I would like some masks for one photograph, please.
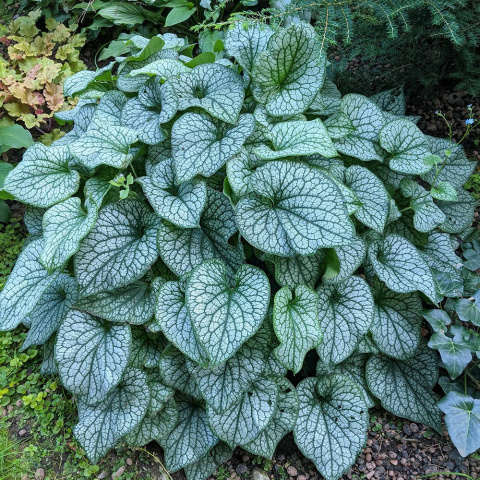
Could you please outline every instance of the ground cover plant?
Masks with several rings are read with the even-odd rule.
[[[225,34],[226,57],[214,63],[210,56],[191,58],[191,46],[171,33],[132,41],[130,54],[95,72],[83,71],[65,81],[65,95],[81,97],[76,109],[56,115],[64,122],[74,122],[70,132],[51,146],[34,145],[5,180],[4,189],[27,206],[25,220],[30,236],[0,296],[0,329],[10,331],[22,323],[30,329],[23,348],[45,344],[44,370],[58,373],[64,387],[77,397],[79,420],[73,433],[94,463],[121,441],[136,447],[155,439],[164,449],[167,470],[185,469],[188,480],[206,479],[237,445],[258,456],[271,457],[279,440],[291,430],[298,446],[328,480],[341,477],[365,446],[369,408],[378,403],[395,415],[442,430],[439,396],[433,391],[438,379],[437,353],[421,339],[423,302],[439,306],[445,297],[469,297],[475,283],[455,252],[459,239],[469,235],[476,201],[463,187],[475,167],[458,144],[424,135],[406,114],[404,97],[387,91],[370,98],[354,94],[342,96],[327,77],[320,41],[312,27],[303,23],[274,31],[266,25],[238,23]]]

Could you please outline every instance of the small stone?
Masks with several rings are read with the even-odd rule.
[[[405,435],[409,435],[413,432],[412,431],[409,425],[408,424],[404,424],[403,427],[403,432]]]
[[[369,480],[370,480],[374,477],[375,473],[375,471],[370,471],[370,472],[366,474],[366,478]]]
[[[128,466],[132,466],[133,462],[131,458],[127,458],[126,461],[126,463]]]
[[[22,436],[21,437],[26,435],[27,434],[27,430],[23,429],[21,430],[20,430],[18,434],[20,435],[18,436]]]
[[[248,468],[243,462],[236,467],[236,472],[240,474],[243,474],[247,472],[248,470]]]
[[[366,464],[366,468],[369,470],[374,470],[376,466],[374,462],[369,462],[367,463]]]
[[[44,480],[45,476],[45,474],[44,469],[40,468],[38,468],[35,472],[35,480]]]
[[[18,408],[22,407],[23,403],[23,401],[19,399],[18,401],[17,399],[16,405]]]
[[[288,476],[289,475],[293,477],[296,477],[298,475],[298,471],[297,470],[294,466],[290,465],[287,469]]]
[[[285,456],[284,454],[281,454],[277,456],[278,463],[279,462],[284,462],[286,457]]]
[[[269,480],[269,476],[263,470],[256,468],[252,471],[252,480]]]
[[[126,467],[125,466],[121,466],[117,471],[112,474],[111,478],[114,479],[121,477],[125,471]]]
[[[367,454],[366,454],[365,458],[366,462],[371,462],[372,458],[371,454],[369,453]]]
[[[24,474],[21,478],[21,480],[29,480],[29,478],[28,474]]]
[[[413,433],[417,433],[419,430],[419,428],[417,424],[413,423],[411,423],[410,426],[410,428]]]
[[[250,457],[249,456],[245,454],[246,455],[242,455],[242,461],[245,463],[249,461],[250,459]]]
[[[297,476],[297,480],[306,480],[306,479],[305,475],[304,475],[301,474]]]
[[[106,478],[108,475],[107,471],[102,471],[97,477],[98,480],[102,480]]]

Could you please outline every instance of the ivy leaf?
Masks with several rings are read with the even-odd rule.
[[[374,355],[368,360],[366,370],[367,381],[369,388],[374,395],[380,399],[383,407],[394,415],[430,426],[441,433],[441,416],[436,405],[439,398],[431,389],[437,384],[438,375],[437,358],[435,353],[423,343],[417,350],[412,358],[404,361],[390,358],[382,355]]]
[[[221,442],[220,442],[202,458],[196,462],[184,468],[185,473],[187,480],[203,480],[211,476],[217,468],[218,466],[223,464],[231,458],[233,451],[229,446]]]
[[[297,393],[292,384],[285,377],[274,377],[273,379],[277,384],[279,391],[279,395],[276,409],[270,421],[267,425],[254,440],[246,444],[242,444],[242,448],[256,455],[272,459],[276,448],[281,439],[294,428],[298,414],[299,404]]]
[[[480,310],[476,304],[476,302],[473,302],[468,299],[459,299],[454,302],[454,308],[458,316],[461,321],[470,322],[477,326],[480,326]]]
[[[149,176],[136,179],[141,184],[147,198],[159,217],[167,220],[175,225],[184,228],[193,228],[198,226],[201,213],[205,205],[207,198],[207,188],[205,182],[194,180],[177,185],[175,179],[174,167],[172,159],[168,159],[152,167]]]
[[[7,176],[5,180],[3,190],[14,196],[17,200],[35,207],[47,208],[72,196],[78,189],[80,181],[80,174],[70,167],[71,156],[67,148],[58,146],[46,147],[40,144],[36,144],[26,150],[22,160]]]
[[[453,185],[456,190],[460,189],[469,179],[475,168],[476,162],[468,158],[462,145],[457,144],[445,138],[439,138],[426,136],[432,154],[438,155],[445,164],[442,170],[437,173],[434,168],[427,173],[422,175],[422,179],[433,185],[434,178],[437,177],[437,182],[448,182]],[[445,151],[450,151],[451,155],[447,157]]]
[[[218,442],[218,438],[213,433],[208,424],[207,415],[204,409],[196,405],[184,398],[177,401],[179,412],[179,421],[177,427],[174,429],[163,443],[165,454],[165,465],[168,471],[176,471],[196,462],[206,455],[210,449],[214,447]]]
[[[109,292],[102,292],[81,298],[75,304],[75,308],[84,311],[112,322],[124,323],[128,323],[136,325],[144,324],[153,317],[154,309],[154,295],[150,286],[141,281],[136,281],[126,286]]]
[[[167,123],[173,118],[177,111],[177,98],[174,90],[171,84],[167,83],[160,85],[157,79],[154,78],[147,81],[139,93],[138,98],[133,98],[129,100],[122,111],[122,125],[136,131],[138,135],[139,140],[149,145],[156,145],[166,138],[166,132],[162,129],[161,125]]]
[[[137,133],[130,129],[123,127],[104,124],[101,128],[95,127],[90,129],[78,140],[73,143],[69,146],[71,152],[87,168],[95,168],[102,164],[111,166],[120,169],[124,168],[129,165],[133,157],[130,146],[138,140]]]
[[[275,355],[280,362],[295,374],[300,373],[306,353],[319,345],[323,336],[318,317],[318,299],[315,291],[304,285],[296,286],[294,294],[288,287],[284,287],[277,292],[275,296],[273,311],[273,325],[280,344],[275,350]]]
[[[127,369],[120,384],[114,389],[109,394],[104,400],[93,406],[79,403],[79,421],[74,430],[74,435],[85,450],[91,462],[95,463],[125,435],[137,427],[140,423],[148,408],[149,399],[146,374],[138,369]]]
[[[367,430],[369,423],[368,409],[363,392],[353,380],[343,375],[335,374],[318,380],[314,378],[306,378],[296,386],[299,400],[299,414],[294,430],[295,442],[305,456],[311,459],[321,474],[328,480],[335,480],[348,470],[364,447],[367,439]]]
[[[163,442],[165,439],[177,425],[179,418],[177,407],[175,400],[171,397],[154,416],[150,416],[146,415],[138,426],[124,437],[125,442],[130,446],[135,447],[143,447],[152,441]]]
[[[175,122],[172,128],[172,150],[178,182],[188,181],[198,174],[209,177],[219,170],[230,158],[238,153],[245,141],[252,134],[254,127],[254,117],[249,114],[240,115],[237,125],[230,126],[213,119],[204,114],[194,113],[186,113]]]
[[[62,383],[69,391],[80,396],[85,404],[94,404],[105,399],[107,395],[120,381],[127,365],[131,341],[131,334],[129,325],[113,325],[87,313],[71,309],[59,329],[57,340],[55,354]]]
[[[266,145],[260,145],[253,150],[258,157],[265,160],[270,160],[293,156],[300,156],[318,154],[328,157],[333,157],[338,154],[324,124],[318,119],[310,121],[290,121],[278,123],[272,126],[269,132],[269,136],[273,146],[273,149]]]
[[[207,403],[208,420],[213,432],[222,440],[232,447],[241,444],[247,444],[255,439],[267,426],[274,414],[278,403],[279,395],[277,384],[272,379],[265,377],[253,384],[242,396],[238,402],[220,414],[215,412]]]
[[[205,352],[197,340],[190,317],[186,307],[185,292],[181,282],[175,282],[171,281],[165,283],[159,288],[156,301],[155,314],[156,322],[166,336],[177,348],[194,361],[198,363],[204,363],[206,356]]]
[[[354,237],[353,241],[347,246],[337,247],[327,250],[326,255],[326,270],[321,280],[325,283],[340,283],[351,277],[364,261],[366,253],[366,247],[365,243],[361,237]]]
[[[388,123],[381,131],[379,136],[380,144],[384,149],[392,155],[389,164],[390,168],[395,171],[411,175],[416,174],[426,174],[433,166],[425,164],[424,158],[431,155],[430,147],[424,134],[420,131],[418,127],[408,120],[400,119]]]
[[[19,256],[11,273],[10,274],[6,283],[0,294],[0,331],[7,331],[15,329],[34,309],[43,294],[54,281],[59,274],[59,270],[50,275],[39,261],[39,258],[44,246],[43,239],[36,239],[27,244]]]
[[[384,239],[372,242],[368,249],[368,256],[375,272],[382,281],[384,281],[389,289],[399,293],[409,293],[418,290],[422,292],[434,302],[436,298],[435,287],[433,277],[428,265],[423,259],[415,247],[406,239],[397,235],[388,235]]]
[[[463,457],[465,457],[480,448],[480,399],[475,399],[465,394],[451,391],[438,403],[438,407],[446,414],[445,419],[449,434],[455,446]]]
[[[204,110],[213,117],[230,124],[236,124],[244,101],[244,88],[242,78],[233,70],[225,66],[218,64],[203,64],[195,67],[190,71],[170,80],[178,97],[179,105],[179,110],[185,110],[192,107],[197,107]]]
[[[47,270],[51,272],[59,268],[63,268],[71,257],[79,250],[81,241],[90,231],[93,227],[97,219],[98,213],[97,206],[91,201],[86,202],[86,211],[82,208],[80,198],[73,197],[53,206],[45,212],[43,219],[43,237],[45,241],[45,245],[41,255],[40,260]]]
[[[267,49],[256,56],[253,63],[252,74],[253,83],[252,92],[257,102],[264,104],[268,113],[274,116],[282,116],[286,111],[292,115],[304,112],[312,103],[317,93],[323,85],[325,75],[326,63],[325,55],[319,58],[320,48],[317,35],[312,27],[304,22],[293,24],[286,28],[277,30],[269,39]]]
[[[420,331],[422,323],[421,311],[422,307],[421,301],[416,293],[406,294],[393,292],[387,288],[384,283],[374,279],[372,286],[372,291],[375,303],[373,320],[370,330],[374,341],[381,352],[391,357],[401,359],[407,359],[412,357],[420,342]]]
[[[94,227],[83,241],[79,250],[74,259],[76,278],[83,289],[83,293],[87,295],[107,290],[112,290],[129,284],[143,276],[157,259],[158,253],[156,246],[156,239],[159,221],[155,214],[150,212],[147,206],[142,202],[131,200],[126,200],[106,205],[100,212],[96,223]]]
[[[268,279],[263,271],[250,265],[244,265],[236,272],[233,282],[229,281],[225,264],[218,260],[210,260],[204,262],[194,270],[187,284],[186,297],[188,311],[198,340],[204,349],[208,357],[209,363],[212,367],[224,362],[229,358],[234,355],[241,345],[257,331],[267,312],[270,294],[270,287]]]
[[[437,201],[437,205],[446,216],[446,220],[440,227],[440,229],[448,233],[460,233],[471,225],[475,209],[478,202],[467,190],[461,189],[457,191],[458,200],[454,202]]]
[[[160,223],[158,238],[158,248],[163,261],[176,275],[181,276],[190,272],[204,261],[214,258],[222,259],[232,275],[244,262],[243,254],[238,249],[227,243],[237,230],[233,209],[227,197],[220,192],[207,188],[207,199],[205,207],[200,219],[200,228],[188,229],[182,229],[164,221]]]
[[[318,299],[318,310],[320,326],[324,333],[323,341],[317,348],[317,352],[324,363],[339,363],[351,355],[365,333],[369,330],[373,318],[374,306],[372,294],[367,283],[361,277],[351,277],[344,282],[337,284],[324,284],[317,289]]]
[[[355,217],[365,225],[373,229],[379,233],[382,233],[388,219],[390,202],[388,194],[382,182],[372,173],[366,168],[359,166],[350,166],[345,173],[346,185],[353,190],[363,205],[354,213]]]
[[[186,358],[183,353],[182,353],[172,345],[168,345],[162,353],[159,362],[159,369],[164,383],[170,387],[197,399],[203,399],[197,384],[187,367],[186,362]]]
[[[43,345],[55,333],[65,318],[71,306],[75,302],[79,295],[78,286],[74,278],[64,274],[60,274],[44,292],[33,310],[24,322],[31,324],[30,325],[29,331],[21,350],[24,351],[31,345]]]
[[[300,255],[296,255],[292,257],[282,257],[271,255],[266,255],[266,260],[272,261],[275,266],[275,279],[280,286],[288,286],[292,288],[303,285],[313,288],[320,275],[320,271],[324,257],[322,250],[315,254],[307,256]]]
[[[446,201],[457,201],[458,199],[457,193],[454,186],[450,182],[446,181],[441,181],[436,184],[436,186],[431,188],[430,193],[431,196],[436,199]]]
[[[434,332],[438,332],[442,330],[445,331],[447,330],[447,326],[451,324],[451,319],[447,312],[443,310],[437,309],[428,309],[421,312],[423,317],[425,318],[432,328]]]
[[[463,334],[459,332],[452,338],[448,337],[442,332],[437,332],[432,335],[428,344],[429,347],[439,351],[442,361],[449,374],[452,379],[456,378],[464,371],[466,367],[472,360],[471,345],[463,340]]]
[[[259,168],[251,177],[251,185],[255,195],[240,199],[236,207],[236,218],[240,232],[250,244],[268,253],[280,256],[291,257],[296,253],[304,255],[315,253],[319,248],[347,244],[352,240],[354,230],[347,213],[343,206],[343,197],[333,182],[316,168],[304,164],[291,161],[272,161]]]
[[[242,394],[248,389],[249,385],[259,377],[265,368],[266,360],[266,355],[263,349],[264,344],[253,337],[240,348],[236,354],[224,363],[212,368],[206,368],[187,361],[187,365],[196,381],[201,392],[207,403],[216,413],[220,414],[224,412],[241,398]]]
[[[352,123],[355,129],[353,133],[336,141],[335,146],[340,153],[357,158],[364,161],[369,161],[373,160],[384,161],[376,144],[378,137],[380,131],[385,124],[385,119],[383,113],[377,105],[367,98],[361,95],[355,94],[348,94],[342,98],[340,106],[340,112],[348,116]]]

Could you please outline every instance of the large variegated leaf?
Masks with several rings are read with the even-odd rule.
[[[446,220],[440,227],[440,229],[448,233],[459,233],[467,228],[471,225],[475,208],[479,202],[466,190],[460,188],[457,192],[458,201],[450,202],[438,201],[437,204],[440,209],[446,216]]]
[[[187,307],[197,339],[207,353],[208,363],[212,366],[219,365],[235,354],[242,344],[257,331],[267,312],[270,294],[270,287],[268,279],[264,272],[257,268],[250,265],[244,265],[236,273],[232,282],[229,278],[225,264],[215,259],[204,262],[194,270],[188,282],[186,291]]]
[[[462,456],[466,456],[474,452],[480,448],[480,399],[475,399],[468,395],[452,391],[439,402],[438,406],[445,414],[445,419],[450,437],[456,447]]]
[[[122,126],[121,116],[122,118],[122,112],[127,102],[127,97],[122,93],[118,91],[109,91],[100,100],[96,106],[95,112],[92,118],[92,122],[97,128],[101,128],[106,124],[117,126]]]
[[[385,119],[383,113],[377,105],[367,98],[361,95],[353,94],[348,94],[343,97],[340,106],[340,111],[348,116],[355,128],[354,132],[347,136],[335,141],[335,146],[338,151],[346,155],[357,158],[364,161],[376,160],[381,161],[383,160],[377,144],[379,132],[385,124]]]
[[[60,274],[48,288],[44,292],[33,310],[24,321],[30,324],[29,332],[22,347],[22,351],[33,345],[42,345],[56,332],[66,317],[69,310],[78,297],[79,293],[77,283],[75,279],[66,274]]]
[[[371,96],[370,99],[377,104],[380,108],[393,114],[400,116],[404,116],[406,112],[406,105],[405,96],[402,88],[398,89],[391,89],[379,92]]]
[[[156,215],[150,212],[145,203],[133,200],[125,200],[120,202],[109,204],[100,211],[97,221],[94,227],[82,242],[80,249],[75,256],[75,271],[77,279],[85,294],[91,294],[107,290],[112,290],[126,285],[142,277],[156,260],[158,256],[156,241],[159,221]]]
[[[335,113],[339,111],[341,102],[341,94],[335,84],[330,79],[326,78],[322,88],[317,93],[313,101],[309,107],[309,112],[318,115],[327,116]]]
[[[420,299],[416,293],[403,294],[394,292],[388,289],[382,281],[374,280],[372,287],[375,305],[373,321],[370,329],[374,341],[381,352],[391,357],[401,359],[407,359],[412,357],[420,342],[420,330],[422,323],[422,304]]]
[[[329,249],[326,253],[326,261],[327,267],[322,279],[323,282],[328,283],[340,283],[346,280],[352,275],[353,275],[363,262],[366,254],[366,246],[364,240],[360,237],[355,237],[349,245]]]
[[[102,164],[118,168],[126,168],[133,158],[131,147],[138,139],[137,133],[133,130],[123,127],[105,124],[90,129],[80,138],[69,146],[71,152],[86,168],[95,168]]]
[[[362,205],[354,214],[362,223],[380,233],[382,233],[388,218],[390,201],[388,194],[382,182],[372,173],[366,168],[359,166],[351,166],[346,170],[345,175],[346,185],[355,192]]]
[[[59,329],[56,346],[55,355],[58,365],[60,377],[64,386],[74,394],[79,395],[86,404],[94,404],[105,399],[107,395],[120,381],[127,365],[131,343],[131,334],[129,325],[113,325],[87,313],[76,310],[70,310]]]
[[[176,426],[179,419],[179,414],[175,400],[172,398],[167,401],[160,410],[152,416],[146,415],[138,426],[124,437],[125,442],[132,447],[143,447],[152,441],[163,442]]]
[[[228,241],[237,230],[233,209],[227,197],[220,192],[207,188],[207,201],[200,219],[200,228],[184,229],[164,221],[160,223],[157,245],[164,263],[177,275],[181,276],[190,272],[204,261],[214,258],[223,259],[232,275],[244,262],[243,255],[239,249],[229,244]]]
[[[22,161],[7,176],[4,183],[3,189],[22,202],[37,207],[46,208],[68,198],[78,190],[80,179],[79,173],[70,167],[72,157],[67,147],[58,146],[46,147],[38,143],[26,150]]]
[[[269,132],[270,140],[273,146],[273,149],[266,145],[260,145],[253,150],[258,157],[265,160],[277,159],[286,157],[318,154],[327,157],[337,156],[337,152],[326,128],[319,119],[308,121],[290,121],[278,123],[272,126]]]
[[[197,339],[194,332],[190,316],[187,310],[183,282],[176,282],[170,281],[162,285],[159,289],[157,295],[155,311],[156,322],[159,326],[165,335],[177,348],[194,361],[198,363],[204,363],[206,359],[205,351]]]
[[[312,378],[306,378],[297,387],[299,402],[299,414],[294,430],[294,435],[296,443],[304,455],[311,459],[321,474],[328,480],[337,480],[348,470],[364,447],[367,439],[367,430],[369,423],[368,406],[361,388],[351,379],[343,375],[334,374],[320,379]]]
[[[97,219],[98,213],[97,205],[92,201],[88,201],[85,205],[85,211],[82,207],[80,198],[76,197],[72,197],[48,209],[43,218],[43,236],[45,245],[41,255],[40,260],[47,270],[51,272],[58,268],[63,268],[70,258],[79,250],[81,241],[89,232],[93,227]]]
[[[391,154],[389,165],[392,170],[402,173],[409,174],[425,174],[431,169],[431,165],[427,165],[423,160],[431,154],[430,146],[424,134],[411,121],[400,119],[388,123],[381,131],[379,136],[380,144],[385,150]]]
[[[205,205],[207,197],[207,188],[205,182],[194,180],[177,185],[175,179],[174,167],[172,159],[168,159],[152,167],[149,176],[139,178],[137,181],[141,184],[147,198],[159,217],[163,218],[173,224],[183,228],[194,228],[198,226],[201,213]]]
[[[318,346],[322,339],[322,333],[318,316],[318,299],[315,291],[304,285],[298,285],[293,292],[287,287],[280,289],[275,296],[273,311],[273,325],[280,344],[275,350],[275,355],[280,362],[295,374],[301,370],[305,356],[310,350]]]
[[[91,407],[83,402],[79,403],[79,421],[74,430],[74,435],[85,450],[90,460],[95,463],[125,435],[134,429],[139,425],[147,410],[149,402],[149,396],[146,375],[143,371],[136,369],[127,369],[120,384],[102,401]]]
[[[215,434],[233,448],[237,444],[249,443],[255,439],[269,423],[275,413],[279,398],[279,390],[274,380],[265,377],[260,379],[255,383],[251,385],[247,391],[243,393],[239,401],[220,414],[216,412],[208,405],[207,408],[209,424]]]
[[[200,390],[208,405],[217,413],[222,413],[239,400],[243,393],[248,389],[249,385],[259,377],[266,367],[267,354],[264,343],[253,337],[242,346],[236,354],[224,363],[212,368],[195,365],[193,362],[187,361],[187,365],[197,383]]]
[[[202,396],[197,384],[187,367],[186,362],[187,359],[183,353],[172,345],[168,345],[161,355],[159,362],[159,369],[164,383],[171,387],[197,399],[201,399]]]
[[[221,442],[220,442],[214,447],[206,455],[196,462],[184,468],[184,470],[187,480],[204,480],[212,475],[218,466],[224,464],[232,456],[233,450],[227,445]]]
[[[226,168],[229,183],[232,189],[237,196],[243,196],[251,192],[250,179],[256,168],[264,164],[266,161],[261,160],[255,155],[249,152],[243,147],[239,153],[228,160]]]
[[[232,27],[227,32],[225,38],[225,47],[228,55],[235,58],[237,62],[241,65],[245,73],[250,75],[255,59],[260,53],[266,49],[269,40],[273,33],[272,29],[268,25],[258,22],[250,22],[245,25],[241,22],[235,22]]]
[[[170,83],[160,84],[156,78],[148,80],[139,93],[138,98],[134,98],[129,100],[122,111],[122,124],[127,127],[137,131],[139,140],[149,145],[154,145],[159,143],[166,138],[166,132],[162,129],[161,125],[170,121],[174,116],[177,111],[178,104],[174,89]]]
[[[63,92],[65,97],[73,97],[86,91],[92,83],[107,82],[111,79],[111,71],[115,63],[116,62],[110,62],[109,64],[95,71],[91,71],[87,70],[78,72],[74,75],[67,77],[64,83]]]
[[[280,440],[288,433],[292,431],[295,425],[299,408],[299,403],[297,393],[292,384],[285,377],[273,377],[279,391],[279,395],[276,409],[269,423],[254,440],[246,444],[242,444],[242,448],[256,455],[271,459]]]
[[[419,290],[429,297],[433,302],[436,298],[434,280],[428,265],[423,259],[416,248],[406,239],[398,235],[388,235],[384,239],[375,241],[371,243],[368,249],[368,257],[372,265],[375,272],[382,281],[386,283],[387,287],[392,290],[399,293],[407,293]]]
[[[390,358],[382,355],[373,355],[367,363],[366,371],[368,386],[372,393],[380,399],[383,407],[395,415],[428,425],[441,432],[441,416],[436,404],[439,399],[438,395],[432,392],[433,386],[437,383],[438,375],[437,358],[435,352],[422,343],[412,358],[404,361]]]
[[[243,104],[244,96],[244,88],[242,78],[233,70],[225,66],[218,64],[205,64],[197,66],[190,71],[170,80],[178,97],[180,111],[193,107],[197,107],[204,110],[213,117],[225,122],[233,124],[237,123],[238,117]]]
[[[132,343],[130,351],[129,365],[138,368],[154,368],[158,365],[162,355],[166,348],[168,343],[164,336],[156,332],[148,331],[146,326],[134,326],[131,328],[132,334]]]
[[[36,239],[27,244],[18,258],[14,267],[5,285],[0,294],[0,331],[7,331],[15,328],[32,312],[42,295],[55,280],[59,273],[59,271],[54,272],[50,275],[40,262],[39,258],[44,246],[43,239]]]
[[[334,183],[317,169],[304,164],[291,161],[272,161],[259,168],[251,177],[251,185],[255,194],[241,199],[236,206],[237,223],[241,233],[250,244],[268,253],[291,258],[296,252],[303,255],[315,253],[319,248],[347,244],[353,239],[354,229],[343,204],[343,197]]]
[[[44,345],[43,350],[43,361],[39,372],[43,375],[53,375],[58,373],[58,370],[54,355],[54,352],[56,340],[56,336],[54,333],[47,341]]]
[[[195,113],[186,113],[175,122],[172,128],[172,150],[178,182],[188,181],[198,174],[208,177],[214,174],[226,163],[228,159],[237,154],[248,137],[252,134],[254,127],[254,117],[249,114],[243,114],[239,116],[237,125],[228,125],[212,118],[205,114]]]
[[[150,286],[142,281],[136,281],[126,286],[109,292],[102,292],[81,298],[75,304],[75,308],[84,311],[112,322],[136,324],[138,325],[145,323],[152,318],[154,311],[154,294]]]
[[[140,76],[157,76],[159,80],[167,80],[172,77],[176,77],[182,73],[188,72],[189,68],[179,60],[168,58],[164,58],[162,59],[156,60],[149,63],[143,67],[130,71],[129,77]]]
[[[176,471],[194,463],[201,459],[212,448],[218,443],[218,439],[214,434],[208,424],[207,415],[203,408],[194,404],[190,399],[181,397],[177,402],[179,413],[179,421],[177,427],[171,432],[163,443],[165,454],[165,465],[168,470],[172,471]]]
[[[324,334],[323,339],[317,349],[320,357],[324,363],[339,363],[351,355],[363,336],[369,329],[372,323],[374,308],[373,298],[368,284],[361,277],[351,277],[344,282],[337,284],[327,284],[320,286],[317,290],[319,307],[318,312],[320,324]]]
[[[462,145],[457,144],[446,139],[427,136],[427,141],[429,144],[432,154],[437,155],[442,159],[442,165],[445,164],[437,176],[437,171],[433,169],[427,173],[422,175],[422,178],[432,185],[436,176],[437,182],[447,181],[459,190],[469,179],[475,168],[475,161],[469,159],[466,154]],[[447,157],[445,151],[449,151],[452,153]]]
[[[326,61],[325,56],[319,57],[320,48],[318,38],[312,26],[303,22],[292,24],[287,28],[277,30],[269,39],[267,49],[256,56],[253,63],[252,74],[253,83],[252,91],[257,102],[265,105],[268,113],[274,116],[282,116],[287,112],[291,115],[304,112],[310,105],[323,84],[325,73]]]

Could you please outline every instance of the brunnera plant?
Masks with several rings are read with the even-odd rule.
[[[164,449],[167,470],[185,469],[188,480],[205,480],[237,445],[259,456],[271,457],[279,441],[291,430],[299,447],[327,479],[337,479],[349,468],[367,441],[368,409],[378,402],[393,414],[426,424],[441,432],[441,413],[437,406],[437,354],[421,340],[422,300],[436,305],[452,292],[448,283],[461,275],[461,259],[454,254],[458,238],[471,224],[476,201],[462,187],[475,167],[461,149],[448,141],[424,135],[415,125],[416,118],[406,117],[404,97],[387,92],[368,98],[353,94],[342,96],[326,75],[326,62],[313,28],[303,23],[274,31],[262,24],[236,24],[226,35],[227,60],[202,64],[202,57],[190,58],[191,47],[173,35],[132,39],[133,51],[100,70],[81,72],[65,81],[65,95],[81,97],[76,109],[57,115],[75,124],[69,133],[49,147],[34,145],[5,180],[5,190],[28,206],[25,220],[31,235],[0,297],[1,330],[11,330],[21,323],[30,328],[24,347],[45,344],[44,372],[58,372],[65,387],[77,397],[79,418],[74,434],[94,463],[120,441],[136,447],[155,439]]]

